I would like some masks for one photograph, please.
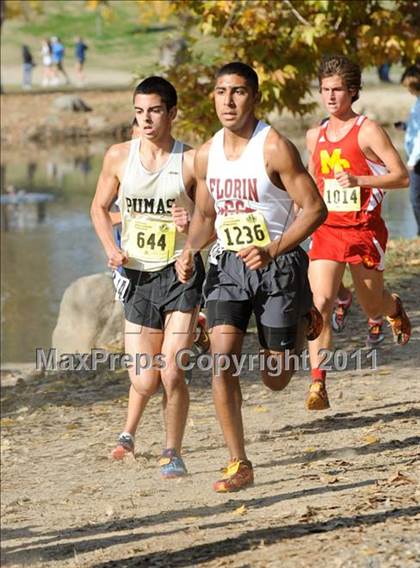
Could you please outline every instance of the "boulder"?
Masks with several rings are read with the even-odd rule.
[[[82,99],[73,95],[63,95],[54,99],[53,105],[57,110],[61,111],[84,112],[88,112],[92,110]]]
[[[101,273],[79,278],[65,290],[61,303],[57,323],[52,336],[52,347],[56,349],[58,354],[67,353],[88,353],[94,348],[106,350],[110,352],[119,352],[124,350],[124,313],[122,305],[115,297],[115,291],[111,275],[107,273]]]

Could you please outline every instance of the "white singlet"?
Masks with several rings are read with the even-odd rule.
[[[171,209],[173,204],[183,208],[191,215],[194,207],[194,203],[187,194],[184,185],[182,168],[184,146],[182,142],[175,140],[171,153],[167,161],[158,171],[152,172],[145,169],[140,160],[140,138],[131,140],[129,155],[122,181],[120,185],[118,198],[116,203],[121,211],[122,226],[121,247],[128,255],[129,261],[124,267],[142,271],[151,272],[158,271],[174,261],[181,253],[186,240],[186,235],[177,231],[171,215]]]
[[[224,150],[224,128],[214,135],[209,152],[206,181],[208,189],[215,201],[217,242],[211,253],[212,258],[224,250],[239,250],[251,244],[264,246],[281,235],[295,219],[294,202],[286,191],[274,185],[267,175],[264,158],[264,143],[271,127],[266,123],[259,121],[249,141],[238,160],[227,160]]]

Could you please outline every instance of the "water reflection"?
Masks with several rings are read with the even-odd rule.
[[[63,293],[72,282],[81,276],[107,270],[104,254],[90,223],[89,209],[107,143],[98,142],[90,146],[73,148],[68,145],[47,150],[34,148],[31,154],[26,158],[17,152],[8,154],[3,153],[0,173],[2,197],[7,194],[6,188],[13,185],[16,192],[23,189],[26,195],[46,194],[53,198],[38,209],[32,205],[32,222],[26,221],[21,225],[5,220],[2,207],[2,237],[1,241],[2,265],[2,325],[4,329],[1,346],[3,361],[33,362],[35,347],[49,348]],[[416,231],[407,191],[392,191],[387,194],[383,207],[384,215],[392,237],[413,237]],[[301,151],[303,146],[303,136],[291,137]]]
[[[1,169],[2,193],[2,237],[1,241],[2,265],[2,325],[4,330],[1,341],[2,361],[33,362],[35,347],[49,347],[63,293],[70,283],[81,276],[106,270],[105,258],[90,224],[89,207],[94,192],[105,145],[94,148],[55,148],[53,152],[39,151],[36,161],[32,155],[26,161],[10,156],[3,163]],[[6,190],[13,185],[14,191]]]

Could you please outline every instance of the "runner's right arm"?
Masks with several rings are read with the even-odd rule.
[[[184,283],[188,281],[192,274],[193,268],[193,258],[194,254],[206,246],[214,237],[214,227],[216,216],[214,205],[214,201],[208,190],[206,182],[208,159],[208,153],[211,141],[208,141],[197,151],[195,159],[195,171],[197,181],[194,212],[191,221],[188,233],[188,237],[182,253],[176,262],[176,269],[180,281]]]
[[[102,244],[108,258],[108,266],[115,269],[122,265],[126,262],[127,258],[125,254],[115,243],[111,218],[109,210],[117,195],[119,186],[119,168],[125,156],[126,152],[124,144],[118,144],[111,147],[107,152],[104,158],[103,166],[98,181],[96,191],[91,208],[91,217],[96,232]]]

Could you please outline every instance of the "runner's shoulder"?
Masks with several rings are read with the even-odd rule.
[[[285,137],[274,128],[270,126],[270,130],[267,136],[264,149],[266,156],[274,155],[274,156],[294,153],[298,152],[295,146],[287,137]]]
[[[360,128],[360,134],[367,136],[371,136],[377,134],[382,134],[384,131],[383,127],[376,121],[367,117],[366,117],[363,122]]]
[[[213,136],[203,144],[196,150],[195,157],[195,164],[196,172],[198,176],[205,176],[207,171],[208,160],[210,147],[213,140]]]
[[[196,149],[186,144],[184,144],[183,149],[184,155],[183,157],[186,164],[189,169],[193,169],[194,167],[194,161],[196,153]]]
[[[315,147],[317,141],[319,136],[321,126],[317,124],[317,126],[311,128],[307,131],[306,136],[306,144],[307,148],[311,153]]]
[[[130,146],[131,141],[128,141],[120,143],[114,144],[109,147],[105,155],[104,161],[111,163],[117,163],[122,160],[124,160],[128,157]]]

